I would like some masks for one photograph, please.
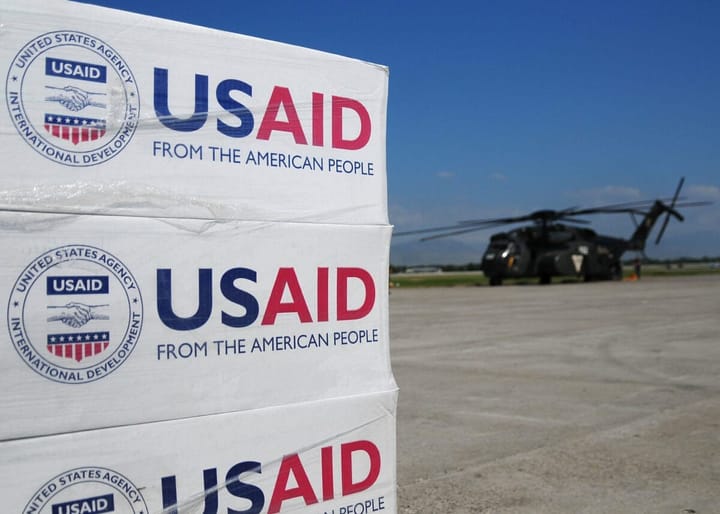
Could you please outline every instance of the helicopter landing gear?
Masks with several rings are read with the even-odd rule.
[[[489,278],[489,282],[490,286],[498,286],[502,285],[502,277],[498,276],[494,275],[496,276],[490,276]]]

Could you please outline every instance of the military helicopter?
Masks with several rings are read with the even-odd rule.
[[[685,178],[681,178],[674,195],[668,206],[667,199],[632,202],[582,209],[573,207],[562,210],[540,210],[522,216],[462,221],[455,225],[402,232],[394,235],[435,234],[420,239],[424,241],[473,232],[521,222],[533,222],[528,225],[492,235],[482,259],[481,268],[491,285],[500,286],[505,278],[539,278],[540,284],[549,284],[554,276],[569,276],[582,277],[584,281],[622,279],[622,255],[629,250],[644,253],[646,240],[658,219],[665,213],[665,218],[655,242],[659,244],[671,216],[681,221],[685,220],[676,208],[706,205],[710,202],[677,202]],[[625,239],[597,234],[593,229],[582,227],[590,222],[576,217],[594,214],[614,214],[627,213],[632,216],[636,229],[629,239]],[[636,215],[644,217],[637,224]]]

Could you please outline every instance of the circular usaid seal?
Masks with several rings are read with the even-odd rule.
[[[62,383],[76,384],[94,382],[114,371],[124,363],[137,345],[143,322],[143,306],[141,294],[134,276],[120,260],[101,249],[85,245],[69,245],[50,250],[34,259],[22,272],[13,286],[8,305],[7,319],[11,340],[17,353],[31,369],[45,378]]]
[[[122,57],[106,43],[94,36],[74,31],[55,31],[40,35],[27,43],[14,57],[6,79],[6,99],[10,116],[18,132],[34,150],[54,162],[70,166],[93,166],[111,159],[128,145],[138,125],[140,104],[138,86],[130,69]]]
[[[50,514],[79,513],[97,514],[106,513],[148,514],[148,508],[140,491],[131,481],[121,474],[109,469],[98,467],[81,467],[61,473],[44,484],[33,496],[22,511],[24,513]]]

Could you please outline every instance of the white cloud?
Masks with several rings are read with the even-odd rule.
[[[689,200],[699,200],[720,201],[720,187],[711,185],[694,185],[688,187],[686,191],[687,194],[682,196],[687,196]]]
[[[401,227],[404,229],[415,228],[421,225],[425,222],[423,214],[420,210],[407,208],[403,206],[391,203],[389,205],[389,213],[390,223],[396,226]]]

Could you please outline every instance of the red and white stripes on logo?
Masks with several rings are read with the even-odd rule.
[[[73,359],[79,362],[85,358],[97,355],[103,352],[109,345],[109,332],[88,332],[90,333],[66,334],[49,334],[47,337],[47,348],[50,353],[58,357],[64,358]]]
[[[54,137],[69,141],[76,145],[81,142],[94,141],[104,136],[106,132],[106,128],[104,120],[100,120],[88,118],[83,118],[75,116],[66,116],[46,114],[44,126],[45,130]]]

